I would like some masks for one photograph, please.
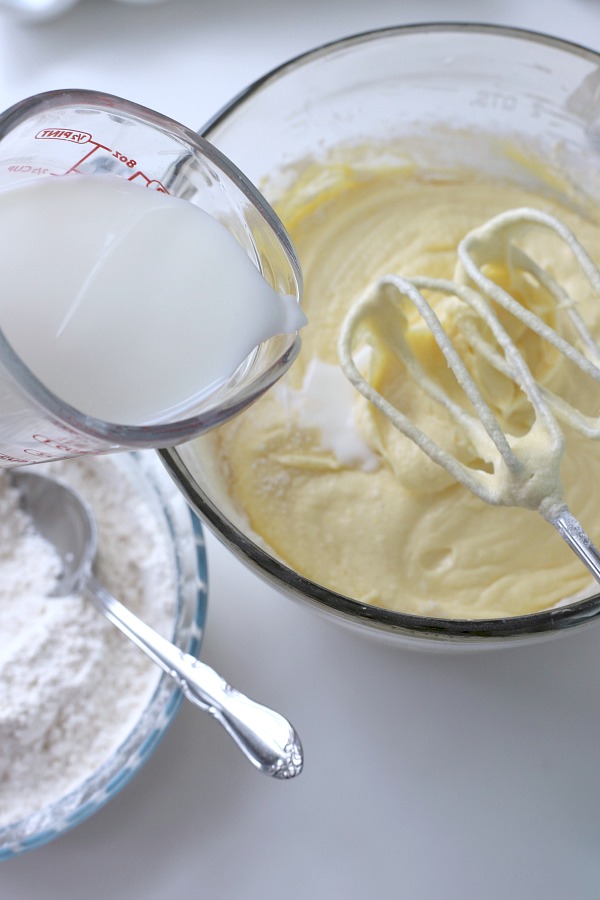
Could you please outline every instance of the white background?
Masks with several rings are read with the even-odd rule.
[[[186,706],[148,765],[106,808],[65,836],[37,850],[0,864],[0,900],[177,900],[526,900],[597,900],[600,893],[600,634],[595,627],[534,647],[471,655],[425,655],[380,644],[340,629],[267,587],[209,538],[210,602],[203,657],[239,688],[290,716],[302,736],[306,755],[305,772],[293,782],[275,782],[253,770],[214,721]],[[600,49],[600,2],[596,0],[294,0],[172,0],[156,6],[129,6],[108,0],[81,3],[56,21],[35,25],[19,23],[0,10],[0,108],[41,90],[90,87],[127,97],[197,128],[236,92],[273,66],[320,43],[373,27],[423,21],[475,21],[533,28]]]

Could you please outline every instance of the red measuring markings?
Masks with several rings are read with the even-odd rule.
[[[34,434],[30,437],[37,443],[37,447],[33,444],[20,448],[15,452],[8,453],[3,451],[0,443],[0,468],[4,468],[3,463],[22,464],[30,464],[45,460],[50,460],[60,456],[69,455],[73,456],[96,455],[100,452],[92,439],[85,435],[79,435],[75,432],[72,433],[72,443],[69,439],[69,434],[66,430],[67,441],[61,436],[52,438],[42,434]]]
[[[35,441],[46,447],[51,452],[45,453],[40,450],[26,448],[23,452],[36,457],[50,457],[55,455],[52,451],[56,450],[62,453],[70,453],[80,455],[90,455],[98,452],[97,447],[93,446],[93,440],[85,435],[79,435],[73,431],[71,437],[72,443],[69,442],[69,435],[66,442],[63,437],[51,437],[41,434],[33,434],[32,437]]]
[[[38,140],[62,140],[79,144],[86,143],[92,139],[92,135],[88,133],[79,131],[54,128],[56,129],[43,129],[34,136]]]
[[[137,168],[136,160],[95,140],[91,134],[70,129],[52,128],[47,128],[38,132],[34,137],[38,140],[56,140],[65,141],[79,145],[90,145],[90,148],[63,174],[84,173],[81,166],[97,153],[105,152],[128,168],[132,173],[127,177],[127,181],[142,180],[149,189],[168,194],[169,192],[161,182],[156,179],[149,178],[142,170]]]

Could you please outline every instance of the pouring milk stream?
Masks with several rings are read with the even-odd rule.
[[[188,440],[236,413],[268,388],[290,364],[299,350],[298,330],[307,322],[299,306],[300,272],[285,232],[266,202],[233,165],[193,132],[149,110],[108,95],[74,91],[39,95],[0,115],[0,257],[4,284],[0,305],[0,467],[39,462],[52,458],[140,447],[160,447]]]
[[[0,193],[0,230],[2,245],[4,287],[0,304],[1,328],[14,350],[43,384],[68,404],[96,418],[125,425],[148,425],[186,413],[197,397],[222,385],[257,345],[275,334],[297,331],[303,320],[296,300],[276,294],[227,229],[208,214],[184,200],[148,190],[113,176],[64,177],[33,180]]]

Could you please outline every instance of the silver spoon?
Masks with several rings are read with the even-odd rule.
[[[70,487],[49,477],[28,472],[12,472],[12,483],[20,490],[22,507],[31,518],[38,532],[55,547],[62,561],[63,569],[52,595],[65,596],[79,591],[105,616],[172,677],[186,698],[218,720],[251,762],[262,772],[279,779],[289,779],[299,774],[303,766],[303,754],[300,740],[291,724],[280,714],[248,698],[232,687],[214,670],[191,655],[184,652],[150,628],[112,596],[93,575],[93,567],[97,543],[96,525],[92,512],[85,500]]]

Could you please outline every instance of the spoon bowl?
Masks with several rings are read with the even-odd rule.
[[[84,498],[68,485],[53,478],[24,472],[13,472],[11,480],[20,493],[21,505],[32,519],[39,534],[56,548],[62,563],[62,567],[52,592],[52,596],[66,596],[83,589],[86,580],[91,574],[97,550],[97,530],[93,513]]]
[[[149,627],[111,595],[94,576],[93,567],[97,545],[97,531],[92,511],[83,498],[72,488],[55,479],[35,473],[14,471],[11,477],[20,494],[22,507],[30,517],[39,534],[54,546],[62,562],[62,569],[51,596],[60,597],[79,591],[106,617],[173,678],[185,697],[218,720],[249,760],[263,773],[279,779],[289,779],[299,774],[303,766],[303,753],[300,740],[293,726],[280,714],[252,700],[233,688],[213,669],[180,649]]]

